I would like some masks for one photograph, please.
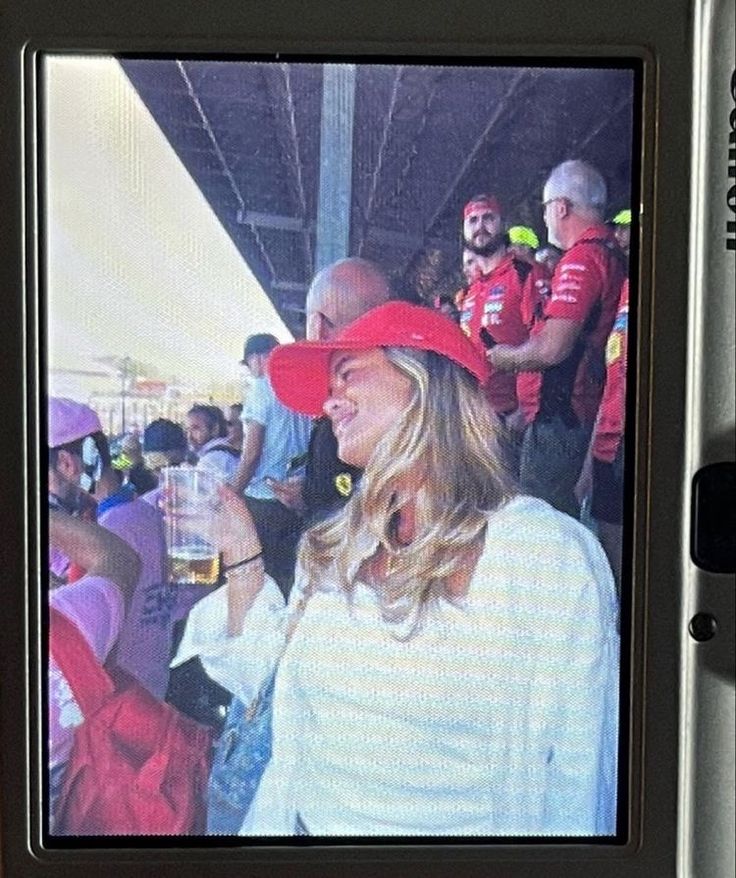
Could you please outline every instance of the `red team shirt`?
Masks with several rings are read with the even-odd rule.
[[[532,335],[540,333],[547,318],[569,319],[582,324],[582,331],[571,354],[565,361],[540,373],[529,373],[519,387],[520,402],[528,423],[538,416],[574,415],[581,424],[593,426],[598,410],[605,378],[604,349],[616,314],[621,288],[626,272],[626,261],[612,234],[603,224],[590,227],[562,257],[552,277],[550,294],[544,305],[543,319],[535,321],[531,331]]]
[[[476,279],[456,301],[460,314],[460,326],[466,334],[481,351],[485,352],[488,346],[483,342],[484,329],[496,343],[518,346],[527,340],[540,301],[548,285],[547,274],[541,266],[530,266],[509,254],[491,272]],[[491,371],[491,378],[486,386],[486,395],[494,411],[500,414],[508,414],[518,407],[517,386],[516,374]]]
[[[619,304],[612,329],[606,345],[606,381],[595,429],[593,443],[593,456],[602,462],[614,463],[623,435],[625,423],[625,405],[629,298],[629,280],[625,279],[622,286]]]

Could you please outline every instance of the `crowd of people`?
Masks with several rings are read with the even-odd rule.
[[[168,700],[212,728],[212,764],[208,787],[197,796],[208,834],[384,836],[583,836],[615,833],[618,742],[619,636],[630,211],[609,220],[606,185],[597,168],[571,160],[553,169],[541,194],[549,244],[542,248],[534,230],[512,225],[493,193],[472,196],[459,219],[464,286],[452,299],[420,304],[396,300],[380,267],[353,256],[322,269],[313,279],[306,299],[306,340],[280,346],[271,334],[250,335],[242,357],[252,379],[248,395],[224,411],[215,405],[193,405],[183,426],[160,418],[112,450],[93,409],[61,397],[48,399],[50,606],[74,624],[102,666],[121,671],[161,701]],[[167,578],[165,534],[166,498],[158,484],[162,467],[207,468],[221,481],[215,529],[222,576],[217,587],[171,585]],[[49,664],[49,817],[52,834],[67,832],[59,816],[73,790],[64,782],[77,731],[88,719],[52,652]],[[195,662],[202,679],[186,676],[172,687],[175,675]],[[582,502],[589,503],[595,528],[580,524]]]

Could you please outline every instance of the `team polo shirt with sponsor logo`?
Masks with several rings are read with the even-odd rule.
[[[537,374],[525,389],[522,405],[528,422],[538,418],[561,417],[565,422],[592,425],[596,417],[605,379],[605,345],[614,321],[622,284],[627,270],[626,259],[606,225],[599,224],[588,228],[561,259],[552,277],[550,294],[544,305],[543,318],[533,324],[531,335],[541,332],[547,319],[569,319],[581,324],[581,331],[569,356],[560,363]]]
[[[606,345],[606,381],[594,434],[593,445],[593,456],[602,462],[611,463],[615,460],[622,438],[625,424],[626,366],[628,335],[629,283],[627,278],[623,284],[618,308],[612,329]]]
[[[458,302],[460,326],[469,338],[485,353],[491,343],[518,346],[527,340],[539,298],[543,292],[541,286],[546,283],[543,269],[514,258],[510,253],[489,273],[473,281]],[[492,371],[486,390],[487,397],[494,411],[500,414],[512,412],[518,407],[516,374]]]

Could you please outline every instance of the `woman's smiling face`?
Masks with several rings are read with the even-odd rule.
[[[341,460],[356,467],[365,468],[377,445],[406,411],[414,395],[412,381],[390,362],[382,348],[375,348],[365,351],[338,351],[332,356],[331,367],[330,394],[324,406],[325,413],[330,418],[338,446],[338,454]]]

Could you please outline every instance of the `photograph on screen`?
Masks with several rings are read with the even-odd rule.
[[[42,547],[43,680],[42,797],[45,845],[82,845],[91,838],[241,840],[397,841],[484,840],[620,842],[625,839],[626,675],[622,669],[631,586],[626,557],[632,443],[629,296],[637,297],[628,255],[638,215],[637,67],[623,62],[480,59],[255,59],[45,54],[41,60],[41,397],[48,543]]]

